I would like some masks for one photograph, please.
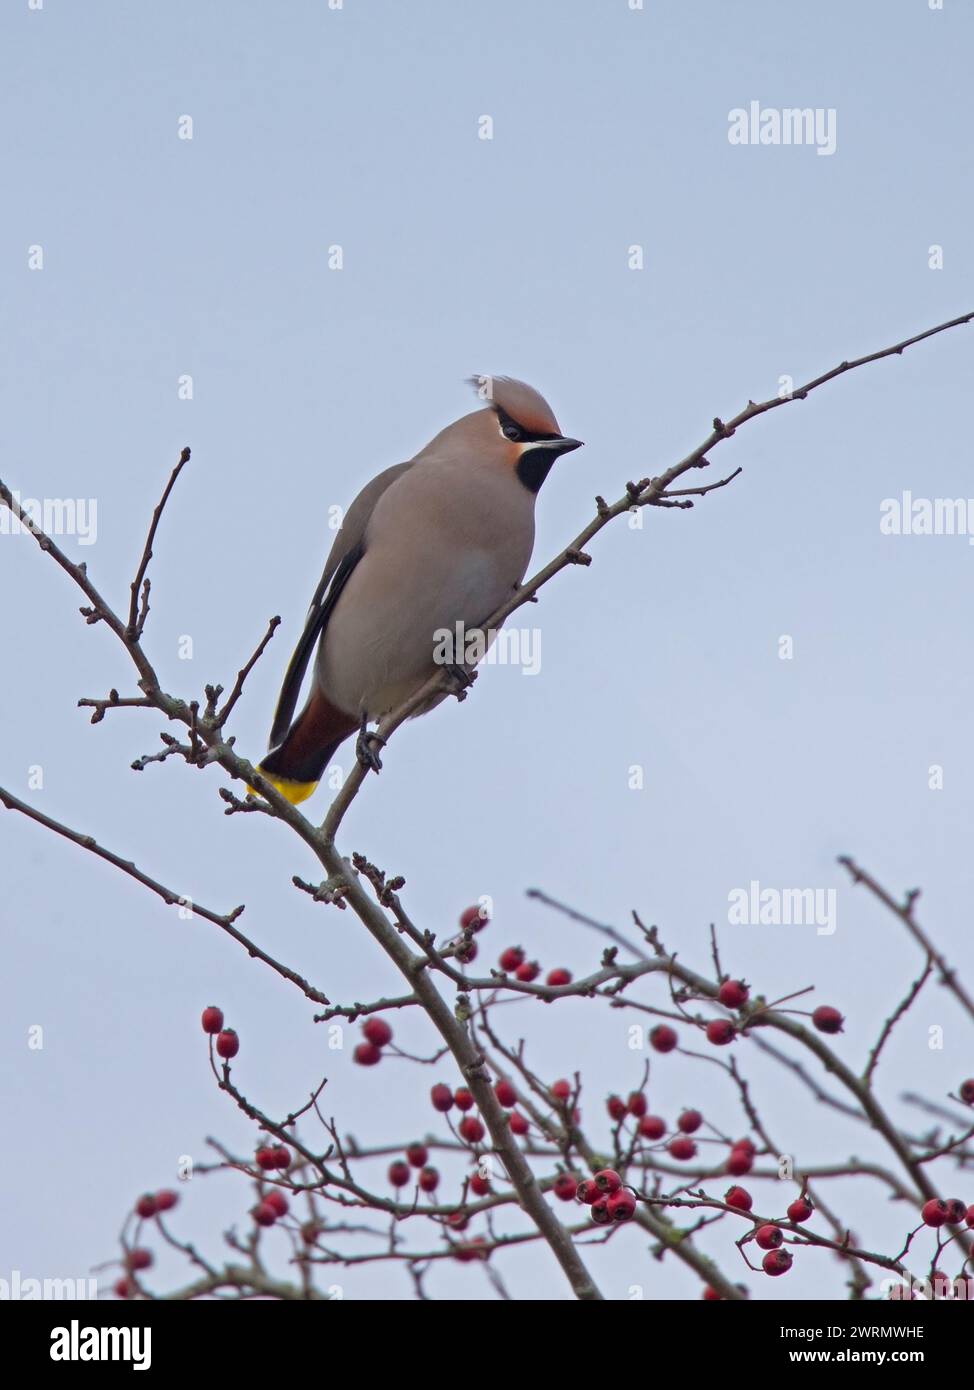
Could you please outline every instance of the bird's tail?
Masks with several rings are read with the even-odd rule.
[[[287,800],[294,804],[302,802],[313,794],[324,771],[339,746],[359,726],[357,721],[334,706],[316,689],[304,709],[292,724],[284,738],[258,765],[257,770],[265,776]]]

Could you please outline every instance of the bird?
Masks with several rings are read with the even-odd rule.
[[[436,633],[478,630],[522,583],[533,550],[535,499],[556,460],[583,443],[562,434],[551,407],[536,389],[512,377],[471,377],[484,405],[448,425],[409,461],[388,467],[366,484],[349,507],[333,543],[298,642],[284,676],[269,739],[269,750],[257,769],[293,805],[310,798],[339,746],[357,731],[356,756],[364,768],[381,769],[377,735],[367,730],[418,691],[436,671]],[[314,648],[318,648],[309,695],[298,716],[294,714]],[[448,662],[461,682],[470,680],[468,667],[459,660]],[[426,713],[450,692],[437,691],[415,714]]]

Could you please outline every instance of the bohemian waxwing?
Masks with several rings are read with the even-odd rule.
[[[294,804],[310,796],[340,743],[359,730],[358,756],[366,765],[378,763],[366,727],[400,705],[434,673],[437,632],[478,629],[522,581],[533,549],[535,497],[557,456],[579,447],[581,441],[563,437],[547,401],[527,384],[508,378],[475,378],[486,405],[443,429],[413,460],[387,468],[366,485],[353,502],[334,541],[300,639],[285,676],[270,737],[270,751],[258,768]],[[314,645],[318,644],[312,690],[300,715],[293,715]],[[426,704],[419,714],[445,698],[445,691]]]

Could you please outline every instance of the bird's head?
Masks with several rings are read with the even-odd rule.
[[[538,392],[524,382],[508,377],[479,376],[470,379],[481,399],[487,402],[487,409],[478,413],[488,431],[488,437],[526,488],[534,494],[538,491],[555,461],[561,455],[582,446],[582,441],[563,436],[550,406]]]

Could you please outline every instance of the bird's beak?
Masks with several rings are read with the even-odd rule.
[[[572,438],[563,437],[547,443],[547,447],[558,453],[566,453],[583,446],[583,441]]]

